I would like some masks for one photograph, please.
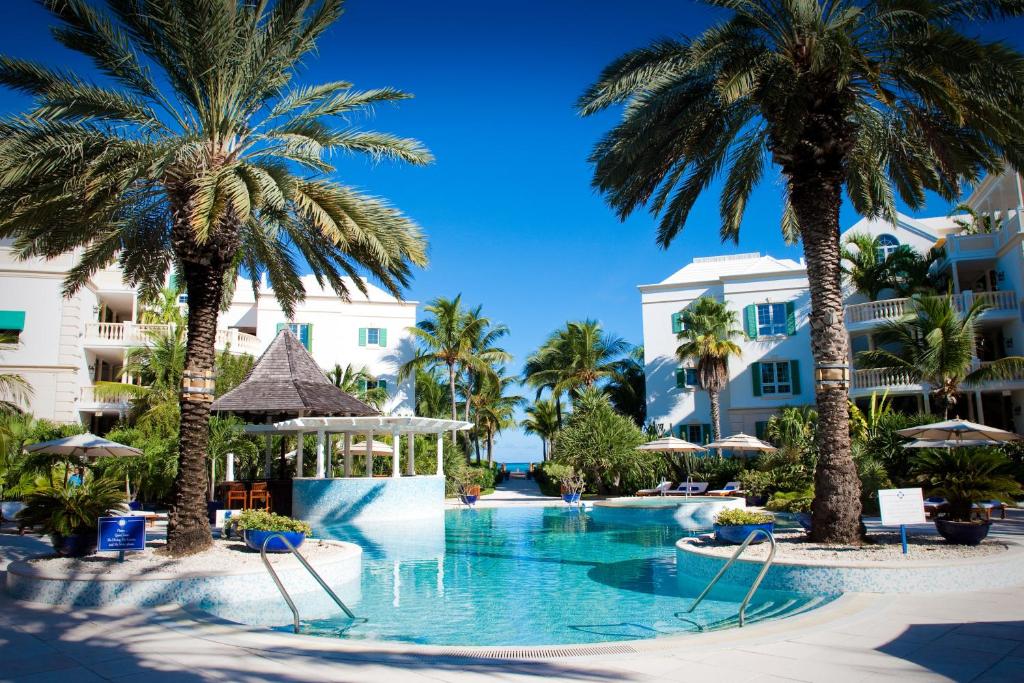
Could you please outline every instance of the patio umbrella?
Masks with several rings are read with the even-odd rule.
[[[1021,436],[1015,433],[959,419],[953,419],[899,430],[895,433],[905,437],[928,441],[940,441],[951,440],[960,445],[977,445],[965,443],[969,441],[983,440],[988,444],[1021,440]]]
[[[141,450],[102,438],[88,432],[68,437],[29,445],[24,450],[29,453],[57,455],[67,458],[136,457],[144,455]],[[126,495],[131,501],[129,481],[126,473]]]
[[[975,440],[922,440],[913,441],[903,445],[903,448],[923,449],[926,448],[949,448],[998,445],[1000,442],[979,439]]]
[[[392,446],[386,443],[374,439],[372,442],[371,451],[374,456],[390,456],[394,453]],[[352,454],[356,455],[361,454],[365,454],[366,448],[366,441],[365,440],[358,442],[352,441],[350,448]]]
[[[666,436],[644,444],[638,447],[636,450],[669,453],[680,453],[703,452],[708,449],[696,444],[671,436]]]
[[[709,443],[706,447],[712,450],[712,448],[739,452],[769,452],[778,450],[774,446],[755,437],[742,433],[737,433],[735,435]]]

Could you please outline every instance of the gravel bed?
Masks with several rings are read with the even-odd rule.
[[[98,575],[127,574],[160,574],[243,573],[259,571],[263,568],[260,552],[251,550],[240,540],[221,540],[215,539],[212,548],[201,553],[179,558],[172,557],[166,553],[164,540],[148,541],[146,551],[125,553],[125,563],[118,562],[116,553],[97,554],[81,558],[63,558],[55,556],[47,556],[28,560],[31,564],[47,572],[60,573],[89,573]],[[298,550],[315,568],[318,563],[327,562],[351,552],[350,548],[314,539],[307,539]],[[284,563],[299,564],[289,553],[267,553],[273,565]]]
[[[807,541],[804,532],[797,530],[777,530],[775,534],[777,545],[776,561],[839,563],[851,562],[862,563],[871,563],[974,559],[996,555],[1009,550],[1007,544],[997,540],[987,539],[977,546],[960,546],[949,544],[937,536],[908,534],[909,553],[903,556],[899,532],[869,532],[866,543],[860,546],[844,545],[826,545]],[[715,541],[712,535],[705,535],[691,541],[690,546],[717,556],[728,557],[737,549],[736,545],[721,544]],[[760,559],[766,558],[770,547],[767,542],[749,546],[744,553],[743,558]]]

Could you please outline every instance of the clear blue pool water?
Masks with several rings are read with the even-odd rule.
[[[674,542],[699,529],[683,530],[671,515],[655,510],[593,510],[582,513],[564,508],[451,509],[443,523],[407,524],[360,529],[350,527],[325,530],[322,536],[355,542],[364,548],[362,579],[359,586],[338,587],[340,593],[357,615],[368,620],[354,626],[340,615],[304,621],[303,632],[326,636],[452,645],[547,645],[644,639],[732,626],[744,589],[721,584],[692,615],[684,612],[704,584],[677,573]],[[749,621],[789,615],[821,604],[830,598],[761,590],[748,609]],[[252,606],[248,614],[236,610],[223,616],[248,623],[265,623],[291,631],[286,611],[268,613],[265,606]],[[326,610],[327,597],[316,596],[316,607]]]

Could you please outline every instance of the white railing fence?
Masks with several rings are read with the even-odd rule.
[[[85,327],[86,343],[121,346],[145,345],[151,342],[154,336],[169,333],[173,326],[164,324],[111,323],[88,322]],[[230,345],[232,352],[254,355],[260,351],[260,342],[256,336],[232,328],[217,330],[215,345],[219,351]]]
[[[897,298],[846,306],[846,323],[851,324],[895,320],[912,313],[911,298]],[[957,311],[961,313],[970,308],[974,300],[986,301],[992,311],[1016,311],[1017,293],[1011,289],[989,292],[981,292],[965,291],[951,297]]]

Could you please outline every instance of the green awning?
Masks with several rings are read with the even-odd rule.
[[[25,318],[25,311],[0,310],[0,330],[9,331],[20,331],[24,330]]]

